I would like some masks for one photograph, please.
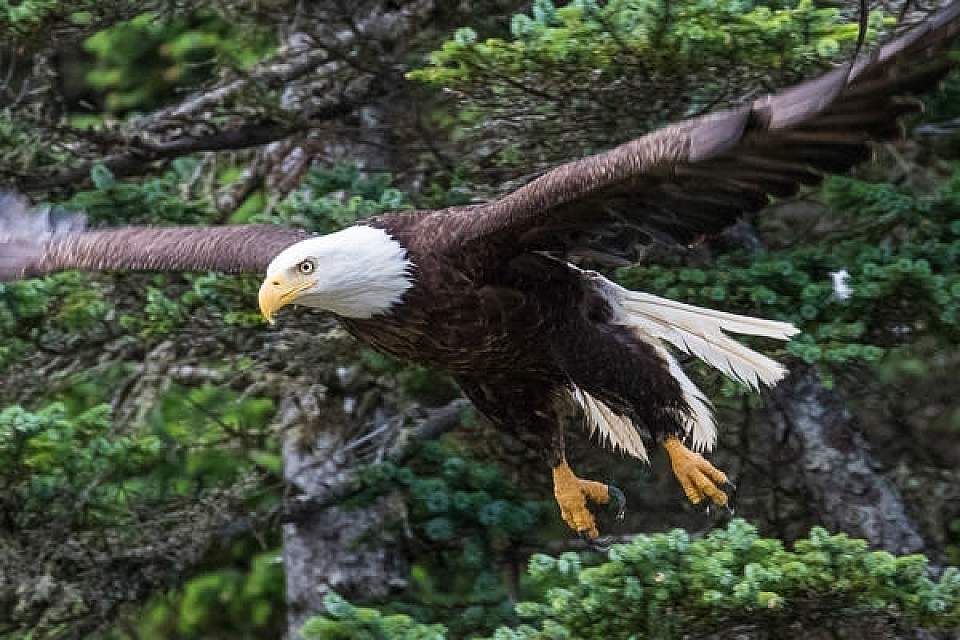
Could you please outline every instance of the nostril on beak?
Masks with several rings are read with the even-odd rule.
[[[278,280],[274,280],[270,283],[274,286],[280,286],[281,284],[282,283]]]

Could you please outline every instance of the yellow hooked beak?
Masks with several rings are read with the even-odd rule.
[[[265,280],[260,287],[258,298],[260,310],[263,316],[270,324],[274,324],[273,316],[278,310],[294,301],[301,292],[314,286],[315,280],[299,280],[292,283],[288,282],[284,276],[273,276]]]

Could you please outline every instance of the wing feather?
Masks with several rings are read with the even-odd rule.
[[[71,269],[91,271],[215,271],[227,273],[263,273],[273,258],[286,247],[311,235],[306,232],[277,225],[247,225],[159,227],[133,226],[102,230],[86,230],[85,216],[44,207],[31,209],[22,197],[12,194],[0,194],[0,281],[16,280]]]
[[[930,89],[955,65],[944,51],[960,30],[960,0],[954,0],[921,23],[871,54],[798,85],[737,107],[678,122],[600,154],[559,166],[500,199],[488,204],[434,214],[457,217],[457,232],[448,239],[458,246],[478,240],[514,251],[563,249],[576,228],[592,237],[604,237],[603,228],[626,224],[656,237],[666,234],[682,242],[724,229],[742,215],[765,207],[770,196],[785,197],[796,193],[802,185],[819,184],[825,172],[843,171],[870,156],[870,142],[895,139],[901,133],[899,118],[918,109],[917,102],[905,98]]]

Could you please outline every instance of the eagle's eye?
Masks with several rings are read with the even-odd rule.
[[[316,267],[315,263],[311,260],[308,259],[303,261],[298,264],[298,269],[301,274],[308,275],[314,272]]]

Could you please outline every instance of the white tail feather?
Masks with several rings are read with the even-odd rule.
[[[787,374],[787,370],[777,362],[745,346],[723,333],[725,331],[747,335],[753,335],[785,340],[799,332],[797,328],[788,323],[737,315],[693,306],[644,293],[630,291],[611,283],[617,289],[615,293],[624,316],[619,321],[654,338],[665,340],[687,353],[697,356],[727,375],[758,389],[761,383],[772,387]]]
[[[632,456],[648,462],[648,455],[645,446],[637,428],[629,418],[618,414],[604,403],[578,387],[574,386],[571,391],[571,395],[575,402],[582,408],[587,419],[590,435],[599,430],[601,437],[606,439],[615,450],[620,449]]]

